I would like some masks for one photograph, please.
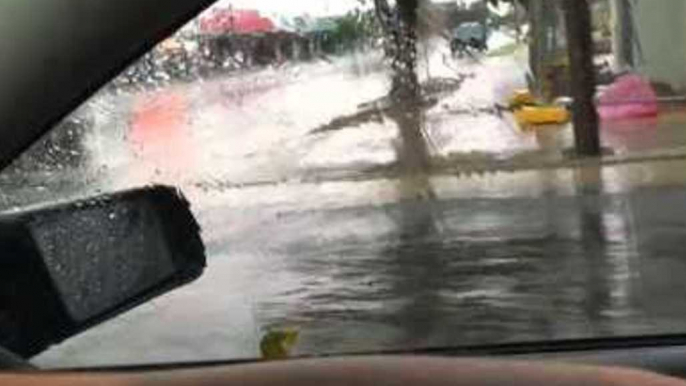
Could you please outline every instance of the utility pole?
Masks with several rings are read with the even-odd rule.
[[[532,40],[530,44],[529,59],[534,83],[530,85],[536,97],[548,103],[558,96],[560,87],[557,72],[559,72],[560,63],[558,55],[560,38],[559,34],[561,22],[558,16],[560,0],[533,0],[528,3],[528,11],[530,19]]]
[[[636,29],[634,15],[634,4],[632,0],[617,0],[613,2],[614,22],[614,49],[617,54],[618,64],[620,69],[624,69],[627,67],[632,68],[637,65],[642,53],[640,43],[637,38],[636,33]]]
[[[569,55],[571,79],[572,83],[571,88],[573,100],[573,120],[576,150],[577,154],[581,156],[601,156],[601,149],[599,130],[599,119],[594,100],[596,88],[595,71],[593,59],[594,53],[594,47],[592,37],[592,31],[591,12],[588,0],[562,0],[565,19]]]

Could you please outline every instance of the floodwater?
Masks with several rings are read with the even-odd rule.
[[[607,167],[592,162],[568,167],[537,167],[562,158],[571,141],[570,127],[546,128],[536,133],[521,133],[510,119],[484,111],[523,82],[517,58],[451,61],[438,55],[422,73],[461,87],[441,93],[422,119],[431,155],[451,159],[458,173],[443,169],[412,176],[388,172],[399,154],[398,129],[388,117],[359,118],[371,101],[379,102],[388,88],[388,74],[376,55],[364,55],[327,62],[300,64],[143,91],[104,92],[90,104],[92,128],[84,138],[88,155],[78,167],[48,172],[48,181],[25,185],[2,197],[4,207],[156,183],[179,186],[189,198],[201,224],[209,256],[208,270],[199,281],[153,301],[48,351],[34,361],[46,367],[86,366],[252,358],[258,356],[259,339],[268,328],[294,327],[302,331],[296,354],[306,355],[537,341],[555,339],[642,335],[686,331],[686,261],[682,257],[686,241],[686,161],[673,151],[686,144],[680,121],[604,129],[605,143],[617,151]],[[522,170],[500,171],[497,165],[517,159]],[[655,155],[656,149],[671,149],[666,160]]]

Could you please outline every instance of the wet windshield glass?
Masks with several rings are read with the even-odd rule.
[[[623,0],[549,1],[480,1],[222,0],[121,74],[1,175],[3,208],[155,184],[175,185],[186,194],[201,225],[210,260],[203,278],[51,349],[34,360],[46,367],[87,366],[256,358],[287,345],[291,355],[314,355],[686,332],[683,248],[686,152],[684,101],[686,52],[676,44],[665,50],[662,42],[683,40],[682,3]]]

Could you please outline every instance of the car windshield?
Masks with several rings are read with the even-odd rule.
[[[685,10],[681,2],[620,0],[548,1],[494,1],[222,0],[153,49],[73,113],[1,175],[3,209],[154,184],[175,185],[190,199],[207,247],[208,269],[200,279],[67,341],[34,358],[35,363],[48,368],[210,361],[261,357],[265,335],[295,331],[291,355],[321,355],[686,332],[686,261],[682,258],[686,237],[686,93]]]

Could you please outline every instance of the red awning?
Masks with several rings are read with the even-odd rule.
[[[275,24],[269,19],[261,16],[259,11],[253,10],[216,9],[200,19],[200,30],[204,33],[216,34],[229,33],[243,34],[271,32],[275,31]]]

